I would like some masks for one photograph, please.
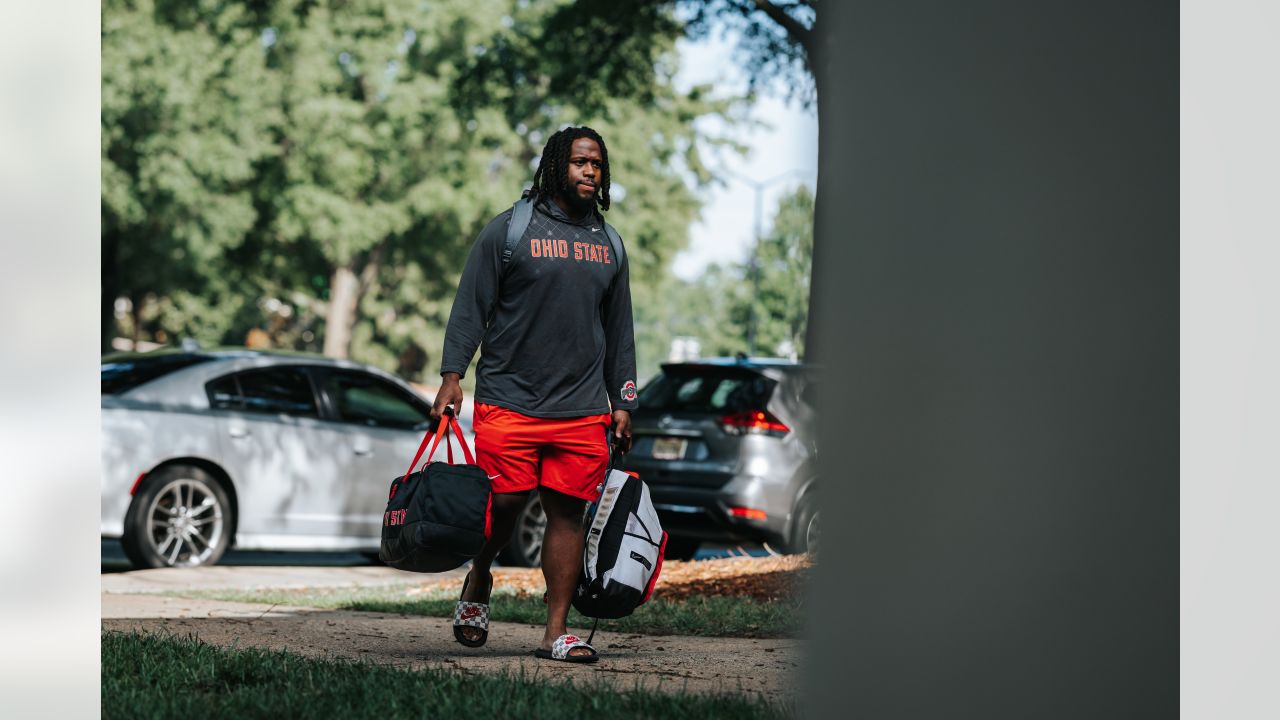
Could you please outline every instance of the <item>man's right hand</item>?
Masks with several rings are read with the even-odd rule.
[[[442,386],[437,394],[430,414],[434,420],[439,420],[442,416],[445,406],[453,405],[455,417],[459,414],[463,397],[463,392],[460,386],[460,374],[452,372],[442,374]]]

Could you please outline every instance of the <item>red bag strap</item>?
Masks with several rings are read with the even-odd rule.
[[[427,447],[428,443],[434,435],[436,439],[436,446],[447,429],[446,423],[450,415],[446,415],[445,419],[441,421],[434,434],[429,430],[425,433],[422,441],[409,467],[404,476],[406,480],[412,473]],[[431,453],[434,454],[434,446]],[[427,459],[430,460],[430,454]]]
[[[447,433],[449,425],[457,426],[452,412],[446,412],[441,421],[435,439],[427,456],[427,464],[429,464],[443,439],[445,446],[449,464],[453,464],[453,455],[451,446],[445,437]]]
[[[427,455],[427,463],[430,463],[435,453],[451,425],[460,445],[467,464],[472,465],[476,464],[471,450],[462,432],[454,414],[451,410],[446,410],[434,434],[434,440]],[[412,473],[433,435],[429,432],[424,435],[423,440],[407,472],[405,477]],[[445,445],[449,464],[454,463],[452,447],[446,440]]]
[[[458,423],[455,419],[452,425],[455,434],[462,450],[466,463],[472,465],[476,464],[472,452],[467,443]],[[449,462],[452,464],[451,446],[445,443],[450,453],[450,458]]]

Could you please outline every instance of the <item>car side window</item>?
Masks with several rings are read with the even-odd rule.
[[[211,381],[206,384],[206,388],[211,407],[217,409],[237,409],[243,406],[240,390],[234,374],[230,374]]]
[[[327,376],[323,382],[324,391],[331,401],[341,421],[376,427],[411,429],[429,419],[425,404],[417,401],[401,388],[381,378],[361,373],[345,372],[335,372]]]
[[[302,417],[318,417],[317,407],[311,384],[305,373],[297,368],[275,367],[245,371],[235,376],[240,392],[238,409],[253,412],[290,415]]]

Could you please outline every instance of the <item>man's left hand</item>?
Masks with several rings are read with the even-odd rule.
[[[631,413],[627,410],[613,410],[612,415],[612,441],[616,450],[622,454],[626,454],[632,447],[631,427]]]

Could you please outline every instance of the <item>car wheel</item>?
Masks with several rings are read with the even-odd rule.
[[[694,558],[702,543],[696,540],[685,538],[668,537],[666,546],[663,557],[669,560],[690,560]]]
[[[139,568],[190,567],[216,564],[229,546],[233,517],[229,497],[220,482],[200,468],[184,465],[172,465],[149,474],[137,491],[126,515],[122,547],[134,566]]]
[[[517,516],[511,539],[505,548],[498,554],[498,560],[505,565],[520,567],[536,567],[540,565],[542,547],[547,520],[536,491],[530,497]]]
[[[820,514],[816,498],[811,494],[805,497],[801,502],[795,513],[796,520],[792,532],[792,536],[788,549],[791,553],[817,553],[820,539]]]

